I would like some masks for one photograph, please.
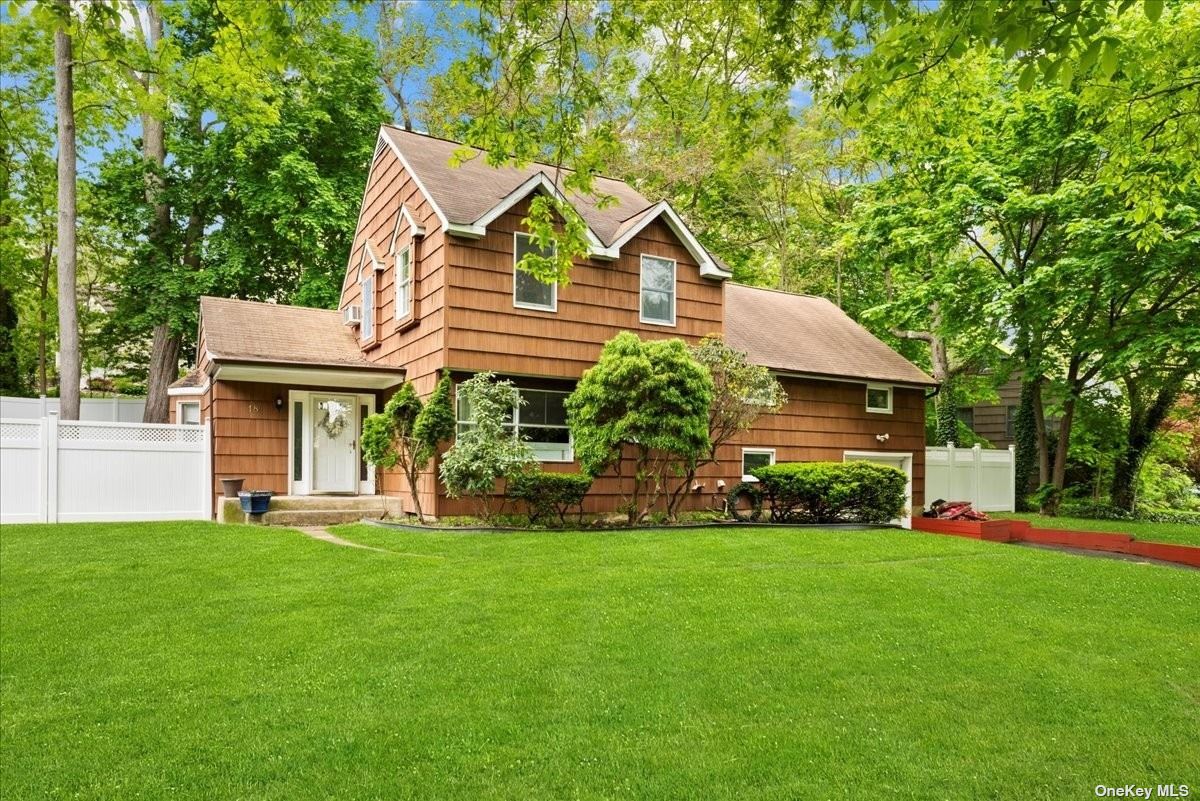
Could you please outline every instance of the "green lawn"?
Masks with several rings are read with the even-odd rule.
[[[1029,520],[1034,526],[1059,529],[1125,533],[1132,535],[1139,540],[1200,546],[1200,526],[1180,523],[1159,523],[1135,521],[1098,520],[1063,517],[1051,517],[1033,514],[992,513],[992,517]]]
[[[194,523],[2,527],[0,541],[0,795],[15,799],[628,799],[1086,799],[1097,784],[1200,783],[1200,572],[910,532],[890,531],[726,530],[558,534],[415,534],[362,526],[339,528],[342,536],[388,549],[383,553],[338,547],[289,531]]]

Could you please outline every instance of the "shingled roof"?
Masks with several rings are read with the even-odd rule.
[[[783,372],[926,386],[937,385],[935,381],[852,319],[835,304],[824,298],[727,283],[725,287],[725,340],[731,347],[746,352],[751,362]]]
[[[593,178],[594,194],[583,195],[563,188],[563,179],[572,171],[537,162],[520,167],[510,165],[490,166],[485,152],[455,142],[384,125],[380,133],[400,157],[452,233],[461,234],[477,226],[523,188],[530,193],[537,185],[559,192],[574,206],[596,239],[600,250],[616,247],[650,221],[662,216],[690,249],[695,249],[704,275],[715,278],[730,277],[724,265],[702,246],[666,202],[653,203],[624,181],[601,176]],[[464,150],[472,154],[457,166],[450,166],[456,154]],[[601,207],[601,198],[613,200]],[[482,235],[481,229],[470,235]],[[606,256],[616,258],[614,252]]]
[[[257,362],[287,365],[390,370],[394,372],[398,369],[365,360],[353,330],[342,324],[340,312],[336,311],[205,296],[201,298],[200,307],[204,329],[206,350],[214,361]]]

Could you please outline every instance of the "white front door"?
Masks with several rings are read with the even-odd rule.
[[[357,399],[355,395],[322,395],[314,393],[311,397],[313,488],[314,492],[345,493],[355,492],[358,484],[358,445]]]

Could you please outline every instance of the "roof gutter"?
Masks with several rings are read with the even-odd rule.
[[[767,366],[769,370],[779,376],[791,378],[796,378],[810,380],[819,380],[857,384],[886,384],[896,387],[907,389],[918,389],[925,390],[931,386],[935,386],[935,395],[937,384],[921,384],[894,380],[894,379],[871,377],[857,377],[826,374],[795,372]]]

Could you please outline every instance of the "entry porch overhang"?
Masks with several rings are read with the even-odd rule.
[[[211,380],[256,382],[305,386],[321,386],[351,389],[386,390],[401,384],[405,377],[405,371],[401,368],[364,364],[360,366],[305,364],[279,362],[224,361],[214,358]]]

